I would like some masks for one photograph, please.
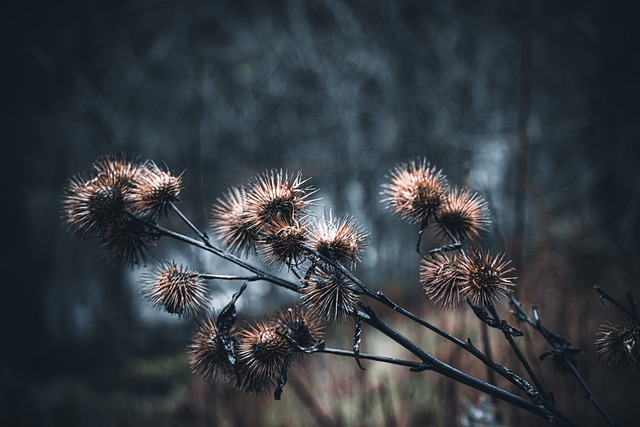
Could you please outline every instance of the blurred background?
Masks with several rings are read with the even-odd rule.
[[[355,215],[370,233],[370,243],[357,275],[410,309],[457,336],[479,342],[480,326],[466,308],[445,313],[428,302],[418,283],[418,256],[414,251],[417,229],[392,216],[380,201],[380,186],[396,163],[424,155],[455,184],[467,183],[490,202],[492,225],[482,241],[487,248],[507,252],[517,268],[519,297],[526,306],[536,302],[546,325],[584,350],[578,367],[606,409],[625,426],[637,419],[638,373],[609,369],[596,355],[593,342],[597,325],[617,313],[611,304],[602,305],[592,287],[597,283],[622,300],[628,290],[640,299],[640,180],[638,150],[640,118],[639,2],[635,0],[542,2],[514,1],[246,1],[96,1],[18,2],[2,6],[3,98],[5,224],[8,243],[4,257],[0,318],[0,426],[218,426],[271,425],[460,426],[468,404],[480,404],[477,392],[436,375],[368,362],[363,372],[349,359],[313,354],[292,369],[281,401],[242,394],[225,383],[205,382],[191,374],[185,352],[194,326],[150,307],[140,298],[139,270],[111,265],[101,258],[94,242],[71,238],[61,221],[61,193],[70,176],[88,170],[99,155],[125,153],[132,158],[151,159],[184,176],[183,211],[199,226],[207,228],[210,206],[227,189],[270,167],[299,171],[317,188],[325,209]],[[559,378],[537,356],[547,348],[540,336],[530,333],[519,341],[563,411],[580,426],[605,425],[573,377]],[[437,356],[484,379],[486,370],[466,354],[387,312],[381,316]],[[253,283],[239,306],[242,316],[259,316],[295,299],[264,283]],[[227,265],[174,243],[160,241],[152,258],[171,258],[210,273],[230,273]],[[362,351],[398,357],[410,357],[388,341],[365,328]],[[541,425],[542,420],[499,403],[496,408],[505,425]],[[349,350],[353,326],[349,322],[330,331],[327,344]],[[495,359],[521,372],[498,334],[490,333]],[[213,306],[220,308],[240,284],[213,283]],[[434,236],[426,233],[424,245],[435,245]],[[178,220],[166,223],[187,233]]]

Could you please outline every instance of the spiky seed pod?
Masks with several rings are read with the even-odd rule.
[[[393,209],[395,214],[412,223],[424,223],[432,215],[439,210],[442,204],[447,187],[446,178],[442,173],[424,159],[419,159],[397,165],[390,174],[390,182],[383,184],[383,195],[388,196],[382,201],[388,203]]]
[[[509,266],[511,262],[510,260],[505,260],[505,254],[499,254],[494,257],[488,252],[474,247],[467,256],[461,256],[459,265],[461,290],[460,295],[463,300],[468,300],[475,305],[482,306],[488,306],[493,305],[499,301],[502,296],[506,295],[510,287],[514,286],[515,277],[508,275],[515,269]]]
[[[551,363],[551,369],[554,374],[563,377],[573,372],[571,366],[575,367],[578,361],[578,357],[581,352],[579,349],[567,344],[563,346],[551,348],[540,356],[540,360],[549,359]]]
[[[595,343],[598,355],[601,358],[612,368],[624,365],[636,367],[640,367],[640,325],[626,317],[618,316],[603,322],[598,328]]]
[[[208,300],[208,289],[198,272],[189,269],[172,261],[161,261],[150,268],[148,272],[143,275],[142,279],[143,289],[142,294],[155,306],[162,306],[168,313],[187,316],[199,314],[205,310]]]
[[[198,323],[196,327],[192,342],[188,348],[189,363],[192,371],[206,380],[220,378],[227,379],[233,376],[234,372],[234,367],[231,363],[227,354],[222,340],[214,319],[208,317]],[[234,340],[234,329],[232,328],[229,333],[232,340]]]
[[[447,252],[442,252],[423,257],[420,262],[419,273],[420,282],[427,296],[436,304],[445,309],[451,309],[457,307],[460,300],[460,294],[462,289],[461,280],[461,273],[458,266],[460,260],[458,255]]]
[[[326,322],[339,321],[344,321],[348,316],[348,314],[354,312],[357,308],[360,300],[358,295],[356,286],[339,270],[328,268],[317,268],[315,276],[308,280],[308,285],[301,289],[301,299],[303,304],[309,312],[314,313]]]
[[[157,233],[151,229],[144,223],[134,219],[129,218],[127,221],[112,228],[109,233],[105,233],[100,239],[100,245],[102,256],[113,264],[123,264],[129,266],[139,265],[145,262],[151,248],[159,237]]]
[[[166,214],[171,204],[179,201],[179,194],[183,187],[181,175],[176,176],[167,171],[163,170],[152,161],[148,161],[140,170],[138,177],[129,195],[131,206],[136,213],[142,216],[156,220]]]
[[[453,234],[457,239],[473,239],[479,237],[479,230],[486,230],[489,224],[489,212],[487,203],[479,194],[471,192],[467,187],[462,189],[454,188],[448,192],[438,212],[438,231],[439,235],[445,238],[450,238],[447,230]]]
[[[277,221],[284,221],[288,223],[293,223],[295,219],[304,216],[306,209],[313,203],[307,198],[316,191],[312,186],[303,187],[307,180],[303,180],[300,172],[291,174],[283,170],[269,170],[258,176],[251,181],[247,192],[247,206],[248,220],[252,227],[261,232],[263,228]]]
[[[237,350],[239,382],[239,387],[246,392],[258,394],[265,392],[274,386],[276,379],[285,363],[290,346],[286,339],[277,332],[274,322],[267,319],[256,321],[254,325],[249,325],[238,333]]]
[[[304,258],[306,254],[301,246],[307,241],[307,228],[304,223],[296,221],[290,223],[282,218],[271,221],[268,227],[264,228],[256,244],[258,254],[270,265],[276,267],[286,265],[289,267],[299,264]]]
[[[212,208],[210,225],[216,232],[221,239],[223,244],[231,250],[241,253],[250,254],[255,253],[256,248],[255,245],[257,234],[257,229],[253,227],[249,219],[247,205],[247,196],[244,187],[233,187],[224,194],[222,199],[218,198],[216,203]]]
[[[298,306],[282,308],[276,317],[275,323],[277,332],[281,335],[293,341],[303,348],[311,347],[324,338],[324,334],[325,322],[315,313],[304,309]]]
[[[310,246],[316,251],[332,262],[340,264],[346,267],[355,267],[361,256],[367,244],[366,238],[368,234],[358,225],[357,220],[353,217],[346,215],[338,219],[334,219],[330,214],[329,218],[323,218],[315,222],[311,228],[309,235]]]
[[[91,238],[105,236],[115,229],[119,228],[129,220],[127,196],[139,175],[139,166],[120,158],[100,157],[93,166],[90,176],[78,175],[72,178],[65,188],[63,199],[63,213],[67,227],[75,235]]]

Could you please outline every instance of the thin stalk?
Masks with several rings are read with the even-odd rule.
[[[236,280],[240,280],[249,282],[254,281],[260,281],[262,280],[267,281],[267,277],[263,275],[247,276],[238,276],[226,275],[206,274],[200,273],[199,277],[205,280],[230,280],[228,281]]]
[[[200,238],[205,244],[210,244],[208,236],[193,224],[182,212],[176,205],[174,202],[169,202],[169,205],[176,214],[180,217],[182,221],[186,223],[188,227],[192,229]]]
[[[640,320],[638,315],[637,308],[632,298],[628,295],[630,301],[630,305],[633,310],[629,310],[622,306],[616,299],[611,296],[603,289],[599,286],[595,284],[594,288],[599,295],[601,299],[606,299],[632,319],[636,320]]]
[[[511,304],[517,312],[513,312],[516,318],[527,323],[535,330],[542,335],[549,344],[554,348],[559,343],[566,342],[569,344],[565,339],[548,330],[542,323],[538,314],[537,307],[533,306],[534,317],[531,317],[523,308],[521,303],[517,300],[513,294],[509,294]],[[582,388],[585,392],[588,398],[609,426],[616,426],[617,422],[607,413],[599,402],[586,382],[573,363],[564,355],[564,362],[570,369],[573,375],[579,383]]]
[[[519,360],[533,382],[536,388],[543,397],[546,401],[548,395],[539,379],[538,379],[537,375],[520,349],[513,337],[508,331],[501,329],[505,337],[511,346],[516,356]],[[486,305],[487,308],[496,321],[500,323],[504,322],[500,317],[497,312],[493,305]]]
[[[208,240],[203,242],[165,228],[157,224],[144,221],[152,227],[161,235],[175,239],[199,248],[214,254],[255,274],[262,277],[263,280],[270,282],[274,284],[299,293],[299,285],[287,280],[270,274],[232,254],[218,248],[209,243]]]
[[[415,369],[420,369],[423,364],[422,362],[415,361],[411,361],[400,359],[383,356],[364,353],[359,353],[356,357],[356,354],[352,351],[330,348],[325,348],[317,351],[319,353],[324,353],[347,357],[364,359],[374,361],[386,363],[401,366],[403,366]]]
[[[572,422],[546,401],[532,402],[463,372],[454,367],[443,362],[426,352],[410,340],[379,319],[370,308],[366,308],[367,313],[357,312],[364,322],[372,326],[421,359],[423,363],[420,368],[414,368],[413,371],[431,370],[480,391],[546,419],[552,424],[560,426],[575,426]]]
[[[374,292],[365,285],[349,271],[340,265],[332,262],[314,249],[303,245],[303,249],[309,252],[320,259],[335,266],[361,289],[364,294],[392,309],[398,313],[421,325],[465,350],[478,359],[490,369],[496,372],[503,377],[526,393],[534,400],[538,392],[533,393],[533,387],[520,377],[513,372],[502,366],[494,362],[471,343],[471,340],[463,341],[451,335],[405,309],[400,306],[380,291]]]
[[[599,402],[595,397],[590,388],[582,376],[572,362],[565,356],[564,361],[571,370],[575,378],[576,378],[587,395],[586,397],[589,399],[596,409],[600,414],[608,425],[612,427],[619,425],[604,409]]]

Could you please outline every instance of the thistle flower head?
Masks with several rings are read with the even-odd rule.
[[[305,211],[313,203],[307,199],[316,190],[312,187],[303,187],[307,180],[303,180],[300,173],[291,174],[282,170],[270,170],[255,178],[250,184],[247,194],[247,211],[249,223],[259,231],[276,221],[284,221],[290,224]]]
[[[249,325],[238,333],[237,349],[239,382],[239,387],[244,391],[258,394],[266,391],[274,386],[276,379],[285,363],[290,346],[286,339],[277,332],[275,322],[268,320],[257,321],[254,325]]]
[[[551,348],[540,356],[540,360],[549,359],[551,364],[551,369],[554,374],[563,377],[572,373],[572,366],[575,367],[578,361],[578,357],[581,352],[578,348],[574,347],[568,343],[564,343],[564,345]]]
[[[640,324],[626,317],[619,316],[608,320],[601,324],[598,329],[595,343],[598,355],[612,368],[624,365],[640,367]]]
[[[179,201],[178,196],[183,187],[181,175],[177,176],[163,170],[152,161],[148,161],[140,170],[135,184],[131,190],[129,196],[132,209],[141,216],[157,219],[165,215],[171,204]]]
[[[283,218],[279,218],[271,221],[268,227],[263,230],[257,243],[257,251],[259,255],[263,257],[268,264],[274,266],[279,266],[286,265],[290,267],[298,264],[305,258],[305,253],[301,246],[306,242],[307,227],[304,224],[297,221],[289,222]]]
[[[201,312],[206,308],[208,293],[206,285],[198,273],[171,261],[163,261],[154,265],[142,278],[143,288],[143,296],[149,300],[153,306],[162,306],[168,313],[182,315],[193,315]]]
[[[334,219],[330,214],[329,218],[323,218],[315,222],[311,229],[309,238],[311,247],[330,261],[346,266],[355,266],[364,250],[367,244],[366,237],[367,235],[358,224],[355,218],[348,216],[344,216],[338,219]]]
[[[71,179],[65,188],[63,198],[63,209],[66,225],[73,234],[83,237],[102,237],[110,233],[115,228],[120,227],[129,220],[127,196],[139,175],[139,166],[123,159],[108,157],[101,157],[95,163],[89,176],[77,175]]]
[[[303,304],[309,312],[314,313],[326,322],[337,321],[343,321],[352,313],[356,310],[360,301],[356,287],[343,273],[338,270],[330,268],[318,268],[314,277],[308,280],[308,285],[301,289],[301,299]]]
[[[231,250],[241,253],[251,254],[255,252],[255,245],[257,234],[257,229],[253,227],[248,214],[247,203],[247,196],[244,187],[233,187],[224,194],[223,198],[219,198],[216,204],[212,207],[210,224],[217,233],[221,239],[223,244]]]
[[[445,176],[433,167],[424,159],[418,159],[407,163],[403,163],[395,167],[390,175],[390,182],[383,185],[383,194],[387,196],[383,201],[387,202],[393,209],[395,214],[412,223],[423,223],[441,207],[447,187]]]
[[[325,323],[317,314],[297,306],[282,308],[275,320],[276,330],[279,334],[296,343],[303,348],[307,348],[316,344],[323,339]]]
[[[438,231],[440,235],[446,238],[449,237],[447,230],[451,233],[458,239],[471,239],[479,237],[479,230],[485,230],[490,222],[489,219],[489,210],[486,202],[478,193],[473,193],[467,188],[460,189],[454,188],[448,192],[438,212],[439,226]]]
[[[192,342],[188,348],[189,363],[192,371],[196,374],[207,380],[221,377],[226,379],[233,375],[234,370],[226,351],[222,338],[214,320],[207,316],[204,320],[200,321],[196,327]],[[229,336],[235,342],[233,326],[229,332]]]
[[[100,239],[100,245],[102,256],[109,261],[115,264],[123,264],[129,266],[139,265],[145,261],[151,248],[155,243],[158,237],[157,233],[151,229],[144,223],[128,217],[128,220],[110,229],[109,233],[105,233]]]
[[[462,276],[459,268],[460,260],[460,256],[446,252],[440,252],[422,258],[420,262],[420,281],[425,292],[432,301],[443,308],[447,309],[456,308],[460,300],[460,295],[462,288],[461,282]]]
[[[475,305],[482,306],[494,305],[503,296],[507,293],[510,287],[514,286],[513,280],[516,278],[508,275],[515,269],[510,266],[510,260],[505,260],[505,255],[501,254],[493,256],[488,252],[474,247],[467,256],[462,256],[459,266],[461,291],[460,289],[460,295],[463,300],[468,300]]]

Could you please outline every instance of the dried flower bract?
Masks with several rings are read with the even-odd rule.
[[[208,300],[208,288],[198,273],[171,261],[163,261],[153,266],[143,277],[143,295],[155,306],[162,306],[167,312],[181,316],[198,314],[205,310]]]
[[[148,161],[141,169],[135,184],[130,193],[131,206],[137,214],[156,220],[166,214],[171,204],[179,201],[178,196],[183,187],[181,175],[177,176],[163,170],[152,161]]]
[[[355,218],[347,216],[337,219],[330,216],[327,218],[323,218],[315,222],[311,228],[309,239],[311,247],[330,261],[348,267],[354,267],[363,253],[367,243],[366,238],[367,234],[358,224]]]
[[[640,366],[640,325],[628,318],[619,316],[608,320],[601,324],[598,329],[595,343],[598,355],[611,367],[617,367],[623,365],[638,367]]]
[[[487,251],[474,248],[469,253],[458,258],[462,261],[459,264],[461,290],[460,295],[463,300],[468,300],[475,305],[482,306],[488,306],[493,305],[499,301],[501,297],[505,295],[514,284],[515,277],[508,275],[515,269],[510,266],[511,260],[505,260],[505,255],[501,254],[493,256]]]
[[[188,349],[189,361],[192,371],[206,380],[220,378],[227,379],[234,374],[234,367],[230,361],[214,319],[207,317],[197,325],[192,342]],[[233,327],[229,334],[232,340],[234,332]]]
[[[489,210],[486,202],[479,194],[471,192],[468,188],[461,189],[453,188],[447,195],[438,212],[438,233],[444,238],[450,238],[449,232],[458,240],[471,239],[479,237],[479,231],[487,228],[489,224]]]
[[[419,159],[407,163],[403,163],[395,167],[390,176],[390,182],[383,185],[383,194],[387,196],[383,201],[387,202],[393,209],[395,214],[408,221],[414,223],[425,224],[433,214],[437,212],[442,204],[447,187],[445,176],[434,167],[430,166],[426,159]]]
[[[441,253],[436,253],[422,258],[420,262],[420,281],[425,292],[430,299],[436,304],[446,309],[455,308],[458,304],[460,300],[460,294],[462,289],[461,280],[462,275],[459,268],[460,256],[446,252]]]

